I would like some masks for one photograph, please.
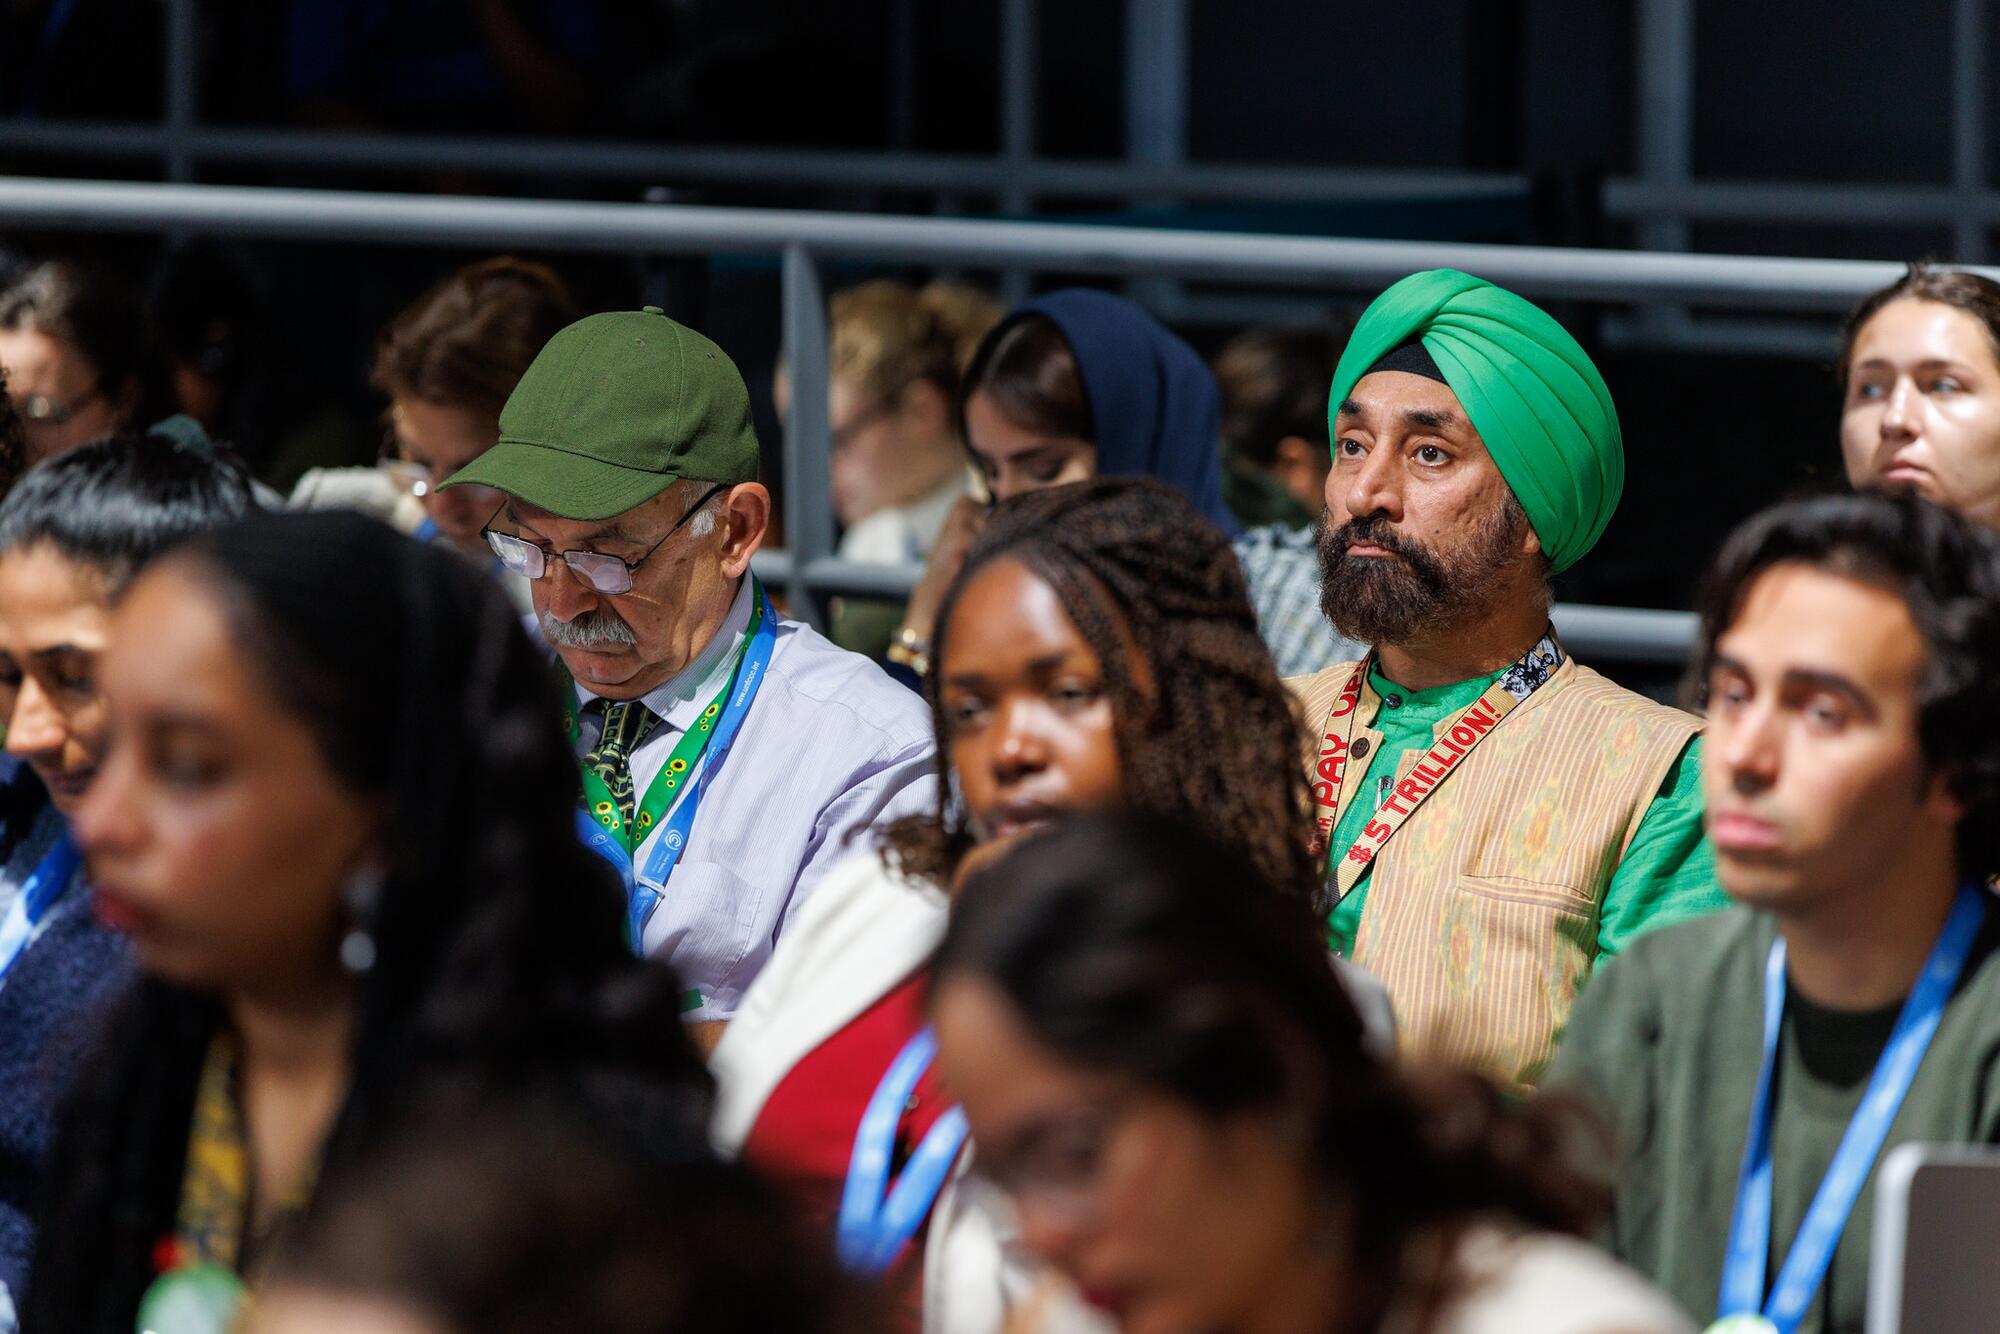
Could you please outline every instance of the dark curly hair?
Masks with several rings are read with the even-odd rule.
[[[545,661],[524,635],[503,590],[458,557],[353,513],[262,514],[197,538],[140,578],[172,569],[207,588],[227,617],[239,654],[275,697],[310,729],[333,777],[384,810],[384,883],[366,926],[376,945],[373,966],[357,979],[348,1091],[322,1155],[320,1180],[329,1187],[408,1117],[448,1103],[473,1116],[496,1101],[565,1109],[636,1144],[702,1135],[709,1084],[683,1032],[673,972],[633,958],[624,940],[623,896],[608,867],[574,835],[578,779]],[[151,977],[126,1001],[58,1124],[22,1325],[85,1334],[129,1334],[157,1244],[175,1225],[197,1075],[224,1010],[219,996]]]
[[[1608,1189],[1583,1166],[1605,1150],[1602,1134],[1577,1104],[1548,1095],[1520,1104],[1478,1074],[1402,1065],[1370,1051],[1359,1012],[1328,961],[1320,921],[1294,896],[1259,891],[1262,873],[1239,849],[1204,837],[1182,821],[1125,812],[1080,818],[1023,844],[974,876],[956,899],[931,972],[933,997],[961,976],[997,987],[1037,1043],[1060,1061],[1094,1074],[1113,1073],[1217,1120],[1258,1114],[1299,1151],[1321,1201],[1350,1215],[1333,1233],[1352,1247],[1341,1272],[1355,1276],[1349,1303],[1329,1330],[1372,1331],[1392,1305],[1433,1313],[1458,1287],[1448,1259],[1451,1248],[1420,1245],[1494,1216],[1533,1228],[1583,1235],[1609,1208]]]
[[[1325,879],[1312,849],[1314,831],[1301,757],[1300,725],[1255,623],[1244,575],[1227,539],[1175,488],[1150,478],[1104,478],[1020,495],[999,505],[941,604],[933,640],[930,699],[938,743],[940,803],[934,814],[902,820],[890,829],[888,850],[905,872],[947,882],[973,839],[961,813],[950,806],[950,729],[937,686],[950,656],[953,613],[964,589],[983,568],[1002,559],[1018,560],[1059,594],[1073,623],[1102,664],[1110,688],[1121,773],[1128,802],[1139,809],[1173,815],[1245,851],[1265,879],[1305,901],[1318,900]],[[1147,670],[1129,661],[1128,643],[1136,648]]]
[[[1756,578],[1776,565],[1796,563],[1883,587],[1901,597],[1923,641],[1926,661],[1917,692],[1919,745],[1928,770],[1948,775],[1951,790],[1964,808],[1957,839],[1960,876],[1983,879],[2000,870],[2000,755],[1992,741],[2000,732],[2000,602],[2000,539],[1952,511],[1917,497],[1868,493],[1787,502],[1751,517],[1728,538],[1699,592],[1700,635],[1685,687],[1692,705],[1702,708],[1719,638],[1731,626]]]

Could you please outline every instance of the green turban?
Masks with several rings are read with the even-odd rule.
[[[1420,338],[1528,516],[1555,572],[1567,569],[1591,549],[1603,533],[1622,493],[1624,465],[1621,433],[1609,390],[1585,351],[1550,315],[1520,296],[1457,270],[1437,269],[1412,274],[1389,287],[1365,310],[1338,363],[1329,408],[1330,425],[1355,385],[1386,353]]]

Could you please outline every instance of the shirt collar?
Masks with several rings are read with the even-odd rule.
[[[926,549],[934,543],[952,507],[968,490],[966,474],[961,470],[956,470],[935,489],[901,507],[909,523]]]
[[[1378,696],[1385,699],[1392,694],[1399,698],[1404,717],[1455,712],[1478,699],[1505,670],[1419,691],[1412,691],[1392,681],[1380,672],[1379,667],[1371,665],[1369,684]]]
[[[736,650],[747,634],[756,595],[753,578],[744,575],[726,617],[705,646],[683,670],[640,698],[646,706],[673,728],[683,731],[712,698],[723,689],[735,667]],[[578,683],[576,690],[580,708],[597,697]]]
[[[921,562],[938,538],[953,505],[967,492],[967,476],[957,470],[933,491],[901,505],[883,508],[849,526],[843,535],[837,552],[842,558],[873,564]]]

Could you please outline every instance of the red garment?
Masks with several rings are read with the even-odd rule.
[[[800,1060],[773,1088],[744,1141],[742,1157],[795,1194],[809,1223],[833,1237],[858,1127],[870,1099],[907,1042],[926,1025],[923,1002],[927,974],[919,969]],[[890,1186],[932,1125],[953,1104],[939,1083],[934,1065],[922,1074],[899,1122]],[[882,1280],[894,1296],[904,1327],[913,1332],[921,1328],[921,1274],[927,1219]]]

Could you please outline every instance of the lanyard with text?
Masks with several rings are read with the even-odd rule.
[[[734,697],[766,617],[763,593],[759,587],[746,640],[729,681],[684,733],[637,805],[633,820],[627,826],[605,781],[587,765],[581,766],[586,811],[620,844],[629,857],[644,842],[678,794],[687,777],[725,725],[721,718]],[[577,744],[580,732],[572,688],[564,696],[564,723],[573,747]],[[564,669],[565,687],[571,685]]]
[[[1985,892],[1970,884],[1961,888],[1945,925],[1897,1019],[1857,1109],[1814,1196],[1767,1300],[1765,1282],[1770,1242],[1773,1188],[1771,1095],[1786,991],[1784,939],[1773,941],[1766,966],[1762,1065],[1755,1093],[1719,1298],[1718,1329],[1790,1334],[1799,1327],[1821,1285],[1849,1217],[1942,1018],[1985,916]]]
[[[1500,721],[1553,675],[1564,661],[1564,652],[1551,630],[1442,730],[1442,736],[1381,805],[1354,843],[1333,867],[1337,899],[1344,899],[1395,832]],[[1311,782],[1320,845],[1329,845],[1350,794],[1345,781],[1351,741],[1359,719],[1374,692],[1365,685],[1374,661],[1372,652],[1354,667],[1321,727],[1318,756]]]
[[[643,928],[660,901],[661,892],[682,852],[704,792],[724,762],[768,668],[776,639],[776,617],[760,585],[755,588],[755,607],[745,643],[730,681],[684,734],[649,787],[637,811],[633,830],[622,830],[620,817],[602,780],[586,767],[583,771],[586,806],[578,821],[585,842],[619,871],[628,893],[628,931],[635,950],[641,948]],[[642,872],[634,866],[634,854],[671,807]],[[573,744],[577,734],[573,690],[566,698],[566,720]],[[683,791],[683,782],[691,771],[696,775]]]
[[[80,851],[66,829],[37,865],[0,920],[0,983],[4,981],[16,962],[39,932],[49,910],[69,886],[80,863]]]
[[[937,1118],[905,1165],[892,1190],[888,1184],[898,1127],[913,1091],[936,1054],[935,1033],[927,1026],[906,1043],[871,1097],[859,1125],[841,1201],[837,1229],[838,1253],[845,1268],[870,1277],[887,1271],[928,1214],[954,1164],[968,1132],[964,1111],[955,1105]]]

